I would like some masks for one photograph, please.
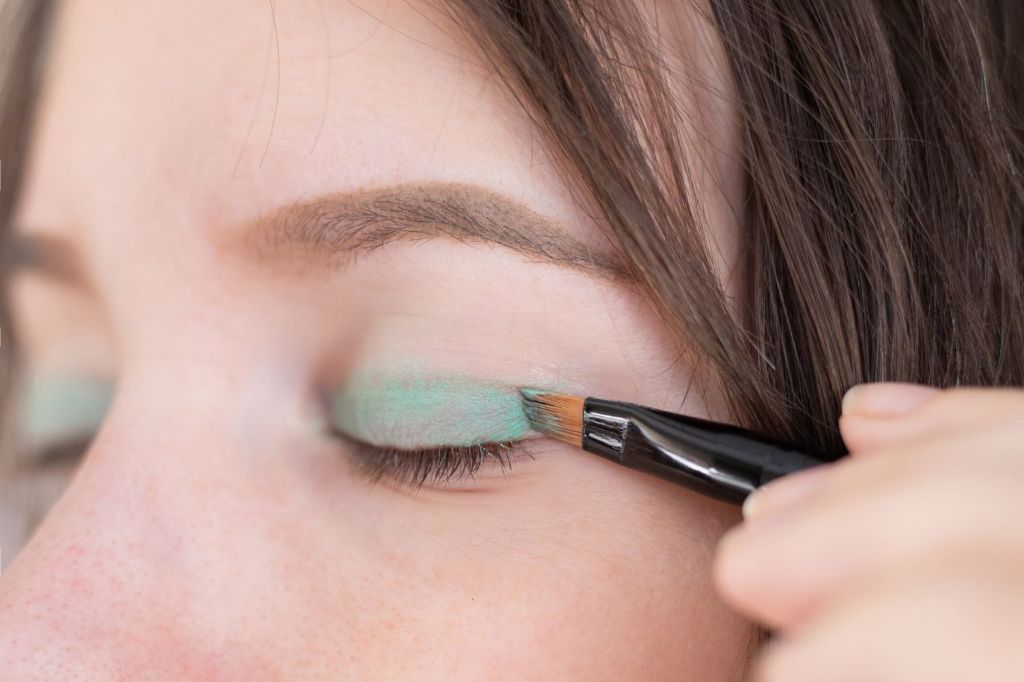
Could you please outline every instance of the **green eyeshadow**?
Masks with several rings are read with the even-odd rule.
[[[34,379],[27,386],[20,407],[20,423],[22,432],[29,443],[57,442],[95,432],[102,423],[113,399],[114,388],[111,383],[93,379],[58,376],[45,376]]]
[[[334,428],[352,437],[373,445],[403,448],[418,448],[442,446],[462,446],[481,443],[519,440],[531,430],[523,408],[521,396],[516,387],[469,377],[452,377],[417,374],[365,374],[352,377],[344,388],[330,397],[331,420]]]

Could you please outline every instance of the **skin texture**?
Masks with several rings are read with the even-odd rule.
[[[1024,572],[1024,474],[1019,463],[1024,435],[1024,391],[1017,389],[938,389],[904,384],[871,384],[855,387],[846,397],[840,425],[852,457],[769,484],[748,499],[745,524],[725,536],[716,564],[715,579],[724,596],[737,608],[779,629],[780,636],[759,663],[757,678],[763,682],[786,682],[886,680],[891,682],[1017,679],[1024,664],[1020,643],[1024,635],[1024,589],[1019,578]]]
[[[689,389],[689,370],[641,295],[578,268],[539,263],[504,247],[437,239],[386,244],[331,272],[244,262],[228,249],[248,222],[309,197],[400,183],[468,182],[513,197],[596,251],[608,248],[523,113],[458,32],[424,2],[276,2],[272,5],[231,0],[72,0],[63,5],[18,218],[25,231],[73,240],[90,284],[73,288],[25,272],[13,291],[29,374],[102,377],[117,385],[114,401],[68,488],[34,537],[0,579],[0,666],[6,679],[734,680],[743,668],[751,626],[717,598],[710,582],[714,542],[739,516],[739,511],[549,441],[506,473],[488,470],[456,490],[371,485],[356,473],[343,443],[326,435],[323,400],[359,373],[410,362],[436,376],[470,377],[507,386],[547,386],[721,418],[719,397]],[[716,226],[726,271],[736,216],[725,209],[739,183],[714,181],[701,196]],[[714,148],[738,164],[737,143],[719,115]],[[713,70],[694,80],[725,87]],[[738,167],[717,169],[724,177],[740,178]]]

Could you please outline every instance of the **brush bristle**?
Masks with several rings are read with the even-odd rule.
[[[582,445],[582,436],[584,399],[574,396],[554,393],[533,389],[523,388],[519,390],[523,397],[525,413],[533,429],[548,436],[578,447]]]

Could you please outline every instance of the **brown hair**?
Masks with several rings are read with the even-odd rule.
[[[672,94],[679,85],[635,0],[445,0],[445,7],[479,45],[599,209],[612,239],[680,342],[699,351],[704,380],[719,382],[736,421],[837,456],[843,449],[836,427],[839,399],[847,387],[866,380],[906,380],[931,384],[1024,385],[1024,252],[1021,118],[1024,113],[1024,6],[1016,0],[857,0],[849,2],[710,0],[705,18],[720,36],[738,96],[746,186],[741,223],[740,298],[732,302],[715,274],[707,229],[685,153],[686,112]],[[48,2],[11,3],[0,21],[6,73],[0,93],[0,156],[4,163],[4,191],[0,195],[0,229],[5,229],[17,193]],[[4,325],[4,358],[12,351]]]
[[[22,184],[33,115],[41,82],[46,40],[52,5],[51,0],[0,0],[0,247],[11,229],[10,218]],[[16,376],[18,351],[16,331],[13,327],[8,295],[6,258],[0,258],[0,392],[0,545],[4,550],[1,560],[8,563],[61,492],[67,477],[61,472],[43,472],[27,485],[21,477],[11,476],[10,467],[18,462],[14,430],[10,428],[13,416],[11,390]]]
[[[673,82],[634,0],[445,0],[447,8],[475,38],[595,201],[614,241],[678,338],[690,341],[724,390],[737,421],[836,455],[843,452],[836,427],[839,397],[847,387],[868,380],[905,380],[937,385],[1024,385],[1024,193],[1021,122],[1024,111],[1024,5],[995,0],[861,0],[849,3],[808,3],[801,0],[711,0],[709,17],[723,42],[738,93],[747,181],[741,239],[742,299],[733,307],[714,274],[705,224],[690,192],[693,183],[684,152],[684,113],[671,95]],[[3,162],[0,228],[6,232],[21,178],[51,2],[8,0],[0,9],[0,158]],[[3,343],[5,359],[15,344]]]
[[[32,119],[40,84],[45,40],[52,7],[50,0],[35,2],[31,0],[0,0],[0,240],[11,230],[10,221],[23,179],[23,169],[26,158]],[[0,306],[0,351],[2,360],[0,381],[8,382],[12,364],[12,354],[16,348],[13,337],[6,291],[6,273],[5,268],[0,274],[3,278],[3,294]],[[0,401],[6,402],[9,391],[0,391]],[[5,266],[5,260],[0,260],[0,267]]]
[[[938,385],[1024,385],[1024,252],[1021,117],[1024,112],[1024,4],[1009,0],[868,0],[810,3],[803,0],[710,0],[710,20],[722,39],[738,94],[747,185],[741,228],[742,293],[735,313],[712,270],[706,227],[694,200],[683,135],[686,114],[670,96],[673,83],[635,1],[468,0],[448,3],[508,81],[598,204],[613,237],[673,331],[700,351],[709,376],[719,379],[737,421],[837,456],[844,451],[837,429],[839,398],[852,384],[874,380],[903,380]]]

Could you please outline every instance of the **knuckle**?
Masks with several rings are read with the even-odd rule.
[[[959,386],[945,389],[929,400],[925,405],[925,410],[933,413],[944,414],[954,410],[962,409],[963,402],[970,401],[977,389]]]
[[[935,458],[929,448],[923,447],[913,447],[893,454],[889,459],[889,471],[890,481],[907,489],[920,483],[925,479],[937,473]]]

